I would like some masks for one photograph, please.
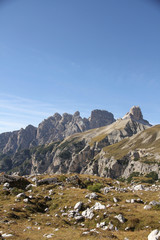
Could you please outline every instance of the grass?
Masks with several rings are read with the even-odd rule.
[[[140,198],[147,204],[153,200],[159,201],[159,192],[153,191],[154,192],[139,191],[135,193],[129,191],[125,192],[116,191],[112,189],[105,195],[103,192],[101,187],[109,186],[116,187],[127,187],[128,183],[122,182],[118,183],[114,180],[107,178],[101,178],[96,176],[78,175],[79,179],[86,185],[86,188],[77,188],[72,182],[68,183],[65,179],[75,175],[74,174],[68,175],[61,175],[51,176],[58,178],[58,183],[62,182],[62,184],[52,185],[42,185],[37,187],[33,187],[31,193],[24,191],[27,196],[32,195],[34,199],[30,199],[29,203],[24,203],[22,198],[19,202],[15,202],[15,195],[20,191],[16,189],[6,196],[2,186],[0,186],[0,231],[7,233],[12,233],[14,236],[8,239],[20,240],[21,239],[28,240],[47,239],[42,235],[52,233],[54,234],[53,239],[55,240],[74,239],[72,240],[85,239],[93,240],[98,239],[117,239],[122,240],[126,237],[132,240],[142,240],[146,239],[151,230],[159,227],[159,206],[147,211],[143,209],[144,204],[137,203],[133,204],[124,202],[127,199],[135,199]],[[92,207],[97,201],[105,205],[110,204],[112,207],[102,210],[94,211],[95,217],[91,220],[83,220],[84,228],[79,223],[75,224],[75,220],[71,217],[70,221],[67,216],[62,216],[62,212],[66,213],[70,210],[73,210],[75,205],[79,201],[83,201],[84,209]],[[96,224],[103,221],[105,221],[107,225],[110,221],[118,227],[119,231],[105,231],[98,229],[99,234],[91,233],[84,237],[82,233],[88,231],[96,227]],[[85,196],[94,189],[87,189],[87,186],[99,186],[98,199],[89,201]],[[127,220],[124,224],[119,223],[113,216],[122,213]],[[44,197],[48,195],[50,189],[54,190],[51,196],[52,200],[45,202]],[[114,197],[118,198],[118,203],[114,205],[113,198]],[[40,175],[39,179],[50,177]],[[50,210],[47,212],[43,211],[46,207]],[[125,227],[129,227],[130,231],[125,231]],[[147,230],[146,226],[150,226]],[[58,231],[54,231],[58,228]]]

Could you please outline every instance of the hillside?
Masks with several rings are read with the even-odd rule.
[[[113,180],[109,178],[102,178],[95,176],[69,174],[71,175],[48,175],[26,176],[25,179],[14,176],[2,175],[0,177],[0,239],[4,239],[19,240],[24,239],[36,240],[51,239],[58,240],[62,239],[71,240],[88,239],[92,240],[96,239],[139,240],[149,240],[157,238],[148,238],[149,234],[154,233],[153,230],[159,228],[159,216],[160,206],[159,197],[160,185],[158,181],[153,185],[146,183],[140,184],[140,180],[135,178],[130,184]]]

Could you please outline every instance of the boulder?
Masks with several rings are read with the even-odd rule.
[[[48,184],[46,185],[50,184],[54,184],[57,183],[57,178],[53,177],[55,178],[48,178],[40,180],[37,181],[37,186],[43,185],[44,184]]]
[[[88,208],[86,210],[82,212],[82,216],[88,219],[92,219],[94,216],[93,210]]]
[[[160,240],[160,231],[157,229],[153,230],[148,236],[148,240]]]
[[[6,184],[8,183],[11,188],[16,187],[21,189],[25,189],[28,184],[29,186],[30,182],[26,179],[24,178],[19,176],[15,176],[4,174],[5,175],[1,175],[0,178],[0,184]]]
[[[83,203],[81,202],[77,202],[74,207],[74,210],[80,211],[83,205]]]
[[[120,223],[124,223],[126,220],[122,214],[118,214],[120,215],[116,215],[114,218],[118,219]]]
[[[98,197],[98,195],[97,194],[93,192],[94,193],[90,193],[85,196],[85,198],[93,199],[97,199]]]
[[[106,209],[106,206],[101,204],[102,203],[96,202],[95,205],[90,209],[99,210]]]

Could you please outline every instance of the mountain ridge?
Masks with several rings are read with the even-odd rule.
[[[159,167],[160,155],[159,149],[160,145],[160,130],[159,125],[153,126],[146,120],[144,120],[141,110],[138,106],[133,106],[129,112],[122,118],[120,118],[115,121],[113,114],[109,113],[113,123],[104,126],[100,126],[106,123],[106,119],[101,117],[100,119],[105,121],[99,121],[94,116],[104,114],[104,112],[100,110],[95,110],[88,121],[93,120],[95,126],[99,127],[83,131],[83,122],[78,111],[74,115],[64,114],[62,116],[56,113],[56,114],[43,121],[41,126],[43,131],[41,131],[42,136],[39,145],[34,144],[30,145],[24,144],[25,149],[19,149],[14,152],[8,152],[0,154],[0,171],[9,172],[9,173],[18,172],[22,175],[29,174],[62,174],[75,173],[96,175],[103,177],[119,178],[122,177],[127,178],[136,170],[141,174],[145,174],[154,171],[160,177]],[[15,138],[19,143],[23,144],[23,133],[25,136],[25,130],[21,129],[17,139],[15,136],[10,138],[13,142]],[[63,126],[63,138],[56,138],[60,135],[44,135],[42,134],[47,128],[47,134],[50,131],[57,134],[60,129],[61,131]],[[30,125],[27,129],[28,133],[34,131],[34,138],[37,133],[37,129]],[[51,120],[51,127],[49,124],[49,131],[46,126]],[[155,159],[154,163],[150,158],[151,154]],[[152,153],[150,149],[154,147],[154,143],[156,147]],[[144,156],[148,160],[143,161]],[[64,121],[66,123],[65,128],[63,123]],[[107,117],[109,112],[105,112]],[[56,117],[59,121],[54,121]],[[79,128],[76,128],[77,124],[79,124]],[[67,130],[68,137],[65,135]],[[5,140],[3,144],[5,145]]]
[[[64,113],[62,116],[58,113],[56,113],[52,116],[51,116],[44,120],[39,124],[37,128],[29,124],[25,129],[21,128],[21,129],[16,131],[3,133],[0,134],[0,151],[3,153],[8,153],[6,152],[14,153],[21,149],[30,148],[36,146],[45,144],[54,141],[58,140],[62,140],[66,137],[71,135],[77,132],[82,132],[89,129],[103,126],[111,123],[115,121],[113,114],[105,110],[92,110],[90,118],[82,118],[78,111],[73,114]]]

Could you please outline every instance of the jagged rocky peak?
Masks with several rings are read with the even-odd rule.
[[[141,110],[139,106],[133,106],[130,110],[123,118],[123,119],[128,118],[132,118],[136,120],[143,120],[143,116]]]
[[[139,106],[133,106],[130,110],[123,118],[124,119],[130,118],[130,119],[140,122],[144,124],[151,125],[147,120],[143,119],[143,115],[141,110]]]
[[[113,114],[107,111],[101,110],[95,110],[91,112],[91,118],[81,118],[79,110],[72,115],[67,113],[62,114],[56,113],[52,116],[46,119],[39,124],[38,128],[34,127],[31,124],[24,129],[20,129],[19,131],[15,131],[10,133],[6,133],[0,134],[0,151],[3,153],[12,152],[14,153],[19,150],[24,149],[30,148],[37,145],[41,145],[53,142],[54,141],[60,141],[69,136],[76,133],[83,132],[90,129],[97,128],[103,126],[109,125],[115,121]]]
[[[111,124],[112,123],[115,121],[114,116],[112,113],[105,110],[101,110],[95,109],[97,110],[93,110],[91,113],[91,117],[89,119],[90,124],[90,128],[96,128]]]

